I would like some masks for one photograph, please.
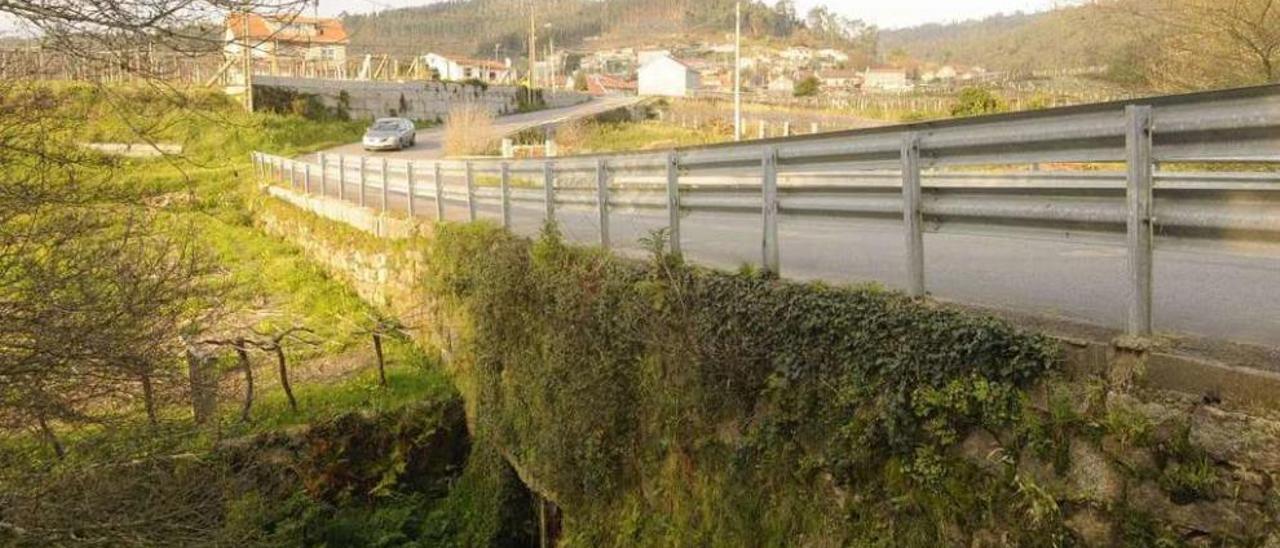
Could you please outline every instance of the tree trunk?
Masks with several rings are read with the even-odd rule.
[[[65,456],[65,449],[49,424],[42,410],[37,416],[38,425],[42,436],[54,451],[57,458],[62,460]]]
[[[385,388],[388,384],[385,372],[384,358],[381,335],[375,332],[372,336],[377,362],[381,386]]]
[[[216,380],[212,379],[210,357],[191,346],[186,349],[194,422],[199,425],[204,425],[216,416],[217,404],[217,385]]]
[[[279,374],[282,387],[287,397],[291,409],[296,412],[298,408],[296,400],[291,388],[286,361],[286,357],[281,346],[275,345],[275,351],[278,363]]]
[[[140,376],[143,391],[144,403],[149,424],[155,427],[158,423],[153,383],[149,372],[143,371]]]
[[[240,363],[244,373],[246,383],[245,398],[242,413],[242,421],[250,421],[251,413],[254,395],[254,384],[252,368],[243,340],[238,340],[236,347],[236,352]]]

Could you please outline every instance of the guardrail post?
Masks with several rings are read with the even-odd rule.
[[[791,137],[791,122],[788,120],[783,122],[783,130],[782,137]]]
[[[363,208],[366,204],[366,160],[364,156],[359,156],[359,205]]]
[[[766,121],[762,119],[759,122],[759,139],[763,139],[766,138],[767,129],[766,128]]]
[[[309,194],[311,193],[310,174],[310,164],[303,164],[303,183],[304,193]]]
[[[543,162],[545,219],[546,222],[555,222],[555,175],[554,164],[551,162]]]
[[[597,197],[598,212],[600,232],[600,245],[607,250],[610,246],[609,221],[608,202],[608,168],[605,159],[598,159],[596,169]]]
[[[468,161],[465,165],[466,199],[468,208],[468,220],[474,222],[477,218],[477,211],[474,190],[474,177],[472,163]]]
[[[320,167],[320,182],[321,190],[320,194],[323,196],[327,196],[327,159],[325,153],[319,153],[318,155]]]
[[[1149,336],[1153,329],[1152,297],[1153,293],[1153,203],[1152,110],[1148,105],[1131,105],[1126,108],[1126,153],[1127,175],[1127,237],[1129,261],[1130,299],[1128,310],[1127,333],[1134,336]]]
[[[762,243],[762,266],[765,271],[776,276],[780,273],[780,254],[778,236],[778,221],[777,170],[777,149],[771,146],[765,149],[762,161],[762,220],[763,224]]]
[[[389,187],[388,164],[386,158],[382,158],[380,163],[381,187],[381,211],[385,214],[388,210]]]
[[[345,156],[339,154],[338,170],[339,198],[345,201],[346,199],[345,163]]]
[[[667,202],[669,221],[669,229],[670,249],[672,254],[678,257],[682,254],[681,246],[680,225],[679,169],[678,156],[674,150],[668,153],[667,164]]]
[[[508,163],[504,162],[501,165],[500,193],[501,195],[501,205],[502,227],[506,229],[511,229],[510,195],[509,189],[510,183],[510,172]]]
[[[924,252],[923,245],[923,219],[921,207],[922,192],[919,138],[916,133],[906,133],[903,137],[901,153],[903,211],[906,251],[907,293],[914,297],[925,296]]]
[[[438,161],[434,165],[434,190],[436,206],[436,221],[442,221],[445,219],[444,192],[442,169]]]
[[[288,166],[289,168],[289,176],[290,188],[295,189],[295,191],[297,186],[296,169],[296,164],[293,160],[289,160]]]
[[[407,210],[408,216],[412,219],[415,214],[415,202],[414,165],[412,160],[406,162],[406,177],[407,199]]]

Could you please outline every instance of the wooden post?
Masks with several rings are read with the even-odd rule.
[[[914,297],[925,296],[923,234],[923,220],[921,208],[922,190],[920,164],[919,136],[914,133],[904,134],[901,150],[902,188],[906,255],[907,293]]]
[[[775,147],[768,147],[765,151],[762,160],[762,220],[763,224],[762,247],[762,266],[765,271],[775,276],[780,274],[780,256],[778,236],[778,222],[777,169],[776,164],[777,152]]]
[[[1152,298],[1153,294],[1153,205],[1152,108],[1146,105],[1131,105],[1126,108],[1127,218],[1127,239],[1129,260],[1130,294],[1127,324],[1127,334],[1141,337],[1150,335],[1153,330]]]
[[[327,159],[325,153],[320,153],[318,154],[320,166],[320,182],[321,190],[320,194],[323,196],[327,196]]]
[[[502,227],[505,229],[511,229],[510,192],[510,169],[508,163],[504,162],[501,165],[500,193],[501,195],[501,207]]]
[[[311,193],[310,172],[310,164],[303,164],[303,177],[304,193],[309,194]]]
[[[608,202],[608,168],[605,159],[598,159],[596,169],[598,217],[600,232],[600,244],[603,248],[608,249],[610,245]]]
[[[672,254],[678,257],[682,255],[680,229],[680,208],[678,155],[674,150],[668,153],[667,166],[667,203],[669,222],[670,249]]]

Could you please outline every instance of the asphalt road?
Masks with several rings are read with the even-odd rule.
[[[929,233],[925,234],[926,282],[929,293],[947,299],[1112,328],[1122,328],[1126,314],[1126,256],[1122,241],[1076,241],[1011,234]],[[1280,347],[1280,256],[1274,248],[1225,248],[1213,245],[1156,240],[1154,318],[1158,331],[1273,347]],[[781,214],[779,232],[783,276],[794,279],[826,281],[839,284],[877,283],[890,288],[901,288],[904,277],[904,238],[900,221],[798,217]],[[728,269],[760,264],[761,230],[759,214],[695,212],[682,216],[682,241],[686,257],[701,264]],[[643,254],[638,239],[668,223],[664,209],[626,209],[611,210],[610,230],[613,247],[623,254]],[[587,244],[599,243],[599,220],[592,191],[559,192],[558,197],[583,199],[585,205],[557,204],[556,209],[562,232],[572,241]],[[514,189],[512,209],[512,230],[531,237],[541,229],[544,210],[540,189]],[[469,219],[462,179],[446,176],[445,218],[461,222]],[[429,185],[418,192],[415,203],[416,215],[434,219],[436,208]],[[477,218],[500,222],[502,213],[495,197],[477,201]],[[387,206],[396,211],[406,211],[406,195],[392,183]],[[366,205],[381,208],[382,191],[372,186],[366,190]],[[359,186],[347,182],[347,199],[358,202]],[[337,196],[337,185],[331,181],[327,193]]]
[[[557,123],[572,119],[590,116],[637,103],[642,99],[632,96],[619,96],[617,97],[596,97],[585,103],[564,108],[543,110],[500,117],[495,120],[494,127],[496,133],[505,136],[538,126]],[[359,155],[368,155],[374,157],[403,160],[418,159],[435,159],[444,157],[443,145],[444,131],[441,126],[419,130],[416,134],[416,144],[412,147],[397,151],[383,151],[375,152],[365,151],[359,142],[332,148],[321,152],[326,154]],[[304,158],[310,162],[318,163],[318,159],[314,154]]]

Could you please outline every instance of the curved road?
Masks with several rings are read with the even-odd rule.
[[[585,103],[563,108],[542,110],[499,117],[495,120],[494,129],[500,136],[507,136],[531,128],[591,116],[638,103],[642,98],[631,96],[608,96],[593,98]],[[326,154],[359,155],[374,155],[381,157],[404,160],[417,159],[433,159],[443,157],[443,127],[437,126],[416,131],[416,145],[400,151],[371,152],[365,151],[359,142],[320,151]],[[310,162],[318,162],[316,155],[309,155],[303,158]]]

